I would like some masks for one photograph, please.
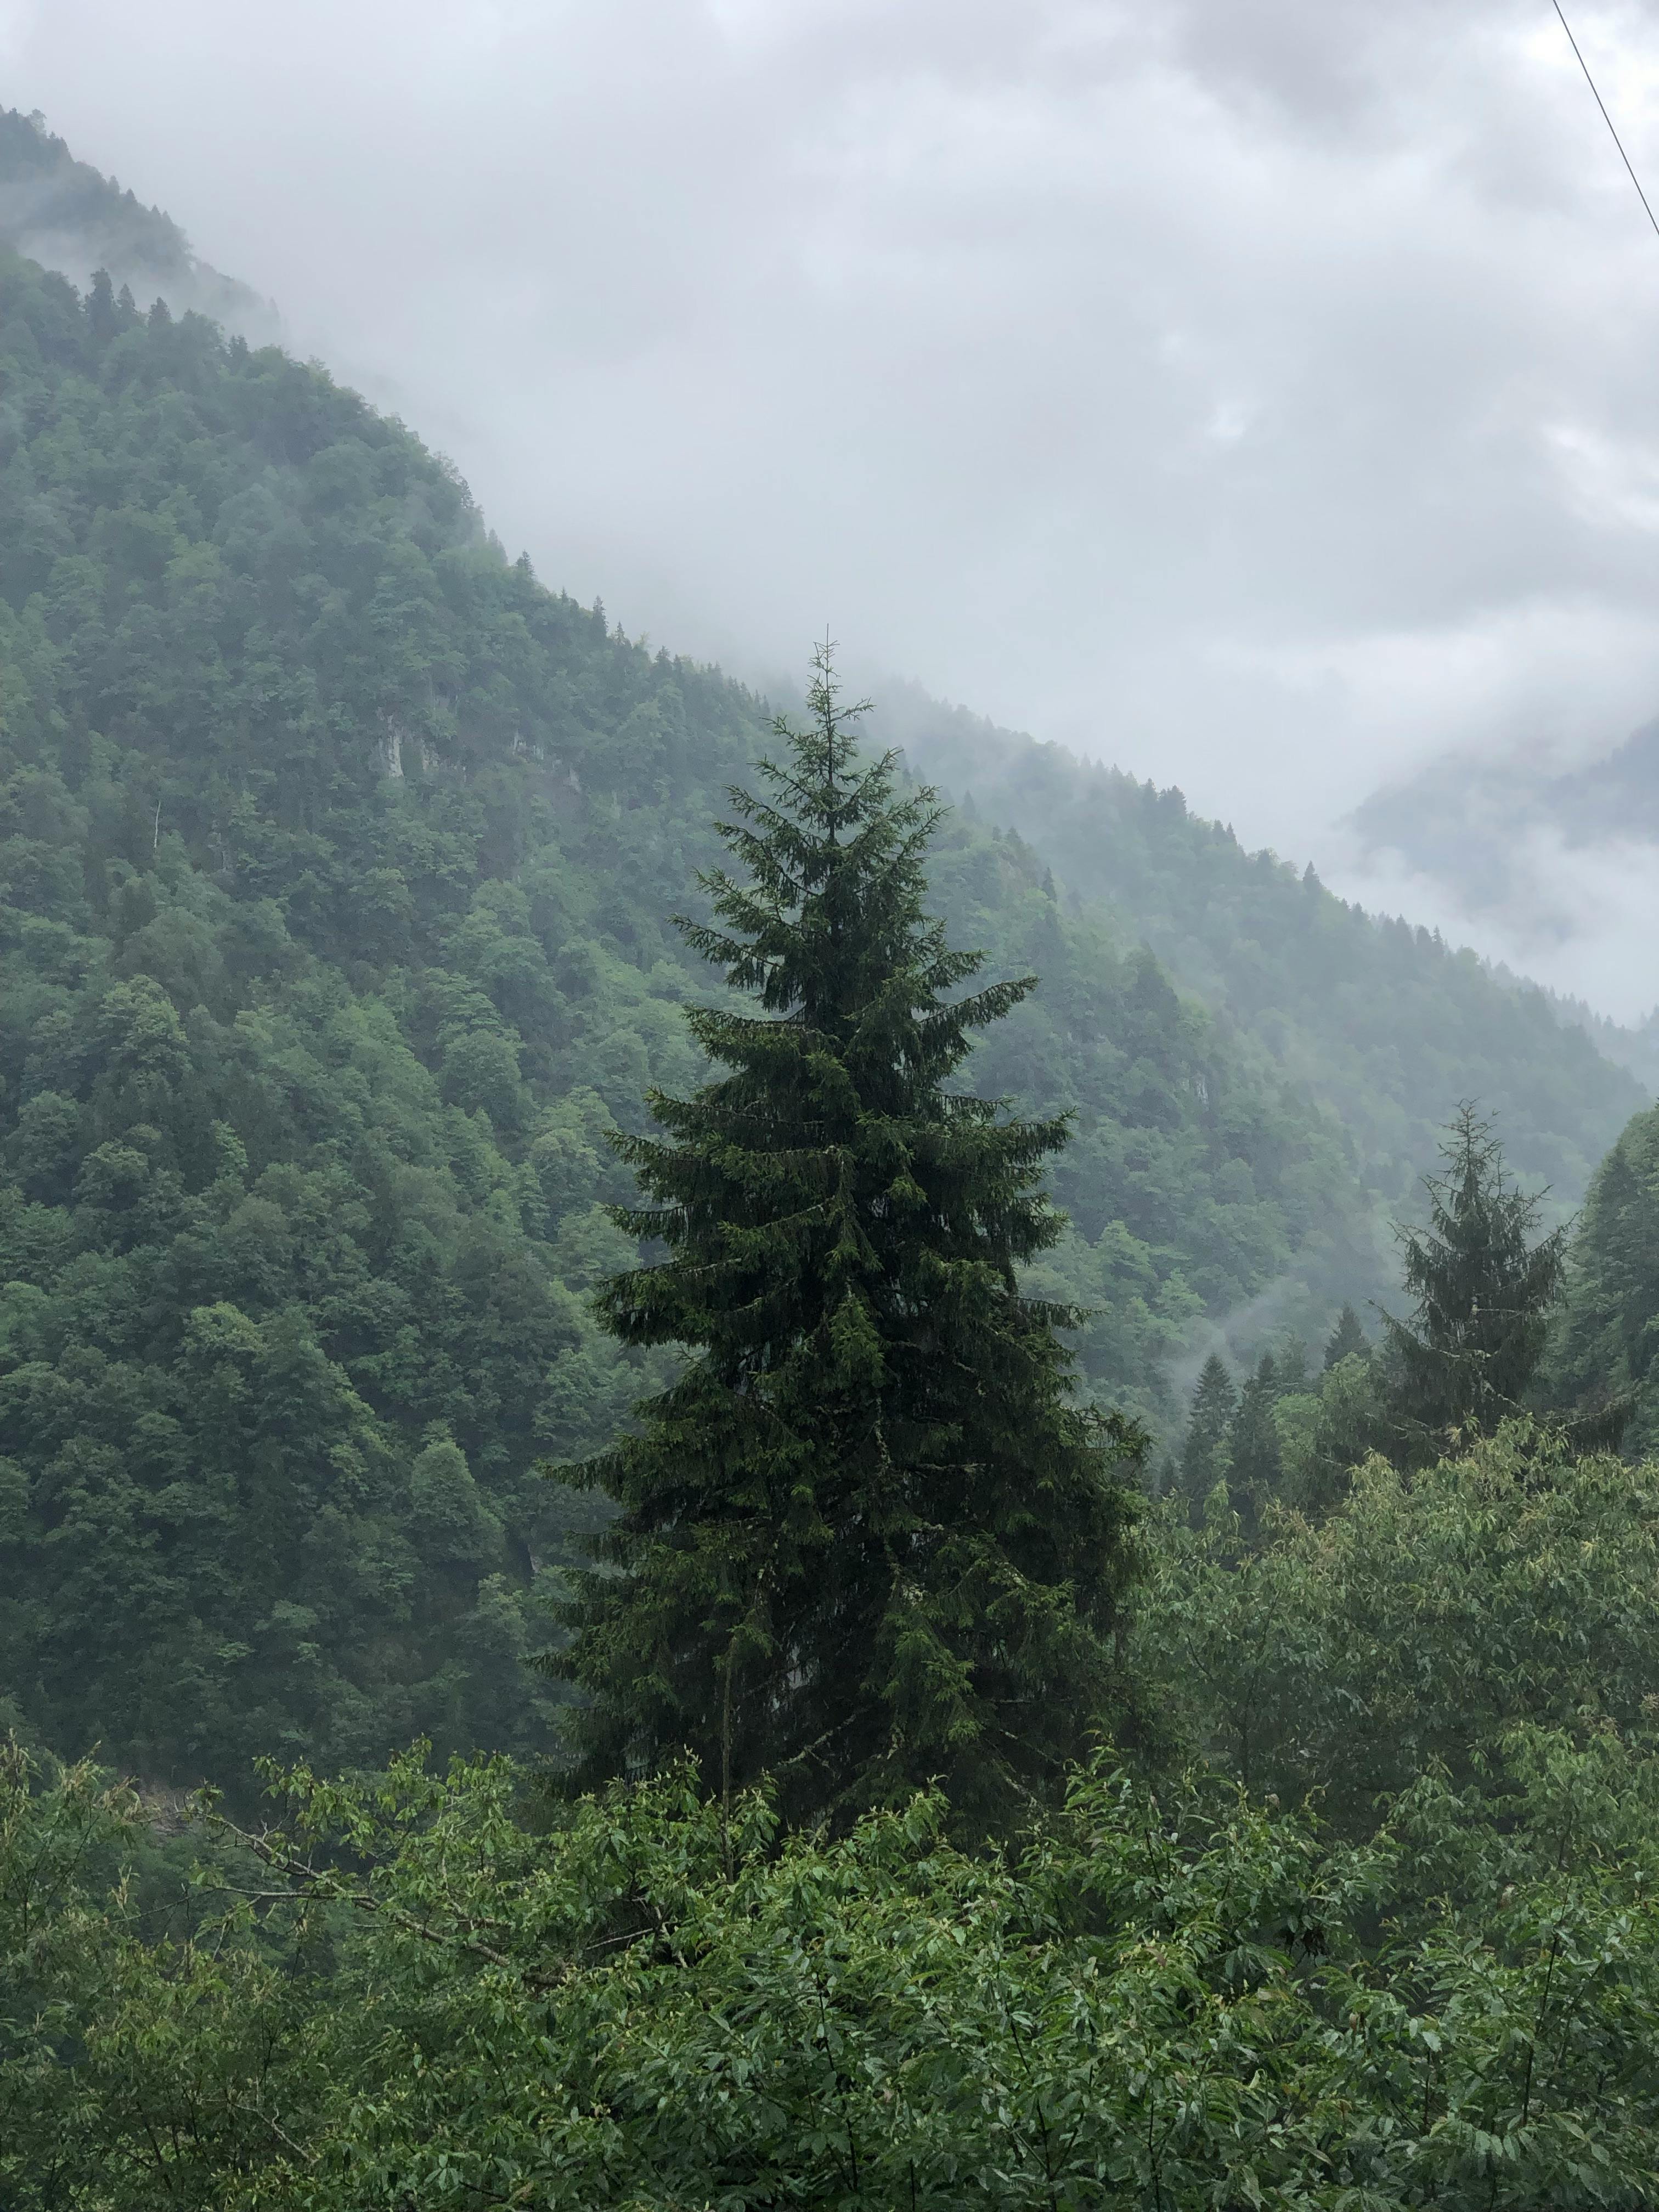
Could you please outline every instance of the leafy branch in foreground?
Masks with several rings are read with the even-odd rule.
[[[835,1842],[784,1833],[763,1796],[711,1802],[690,1769],[561,1809],[544,1832],[524,1824],[524,1778],[502,1761],[458,1762],[438,1776],[411,1754],[385,1777],[346,1785],[281,1777],[281,1817],[244,1856],[222,1838],[206,1885],[221,1903],[185,1942],[145,1934],[129,1885],[83,1875],[19,1917],[30,1870],[111,1820],[131,1851],[144,1848],[133,1809],[98,1806],[91,1777],[7,1780],[0,1959],[9,1990],[26,1963],[33,2003],[8,2008],[0,2065],[0,2187],[16,2212],[137,2212],[160,2201],[213,2211],[359,2212],[365,2204],[531,2205],[552,2212],[670,2204],[1042,2208],[1274,2206],[1640,2206],[1659,2177],[1659,1974],[1654,1761],[1613,1735],[1513,1730],[1502,1802],[1425,1779],[1363,1847],[1333,1849],[1310,1824],[1212,1776],[1151,1789],[1104,1762],[1075,1778],[1066,1803],[1019,1856],[953,1848],[937,1795],[864,1819]],[[1455,1881],[1455,1911],[1427,1893]]]

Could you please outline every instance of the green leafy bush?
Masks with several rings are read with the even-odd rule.
[[[366,1787],[283,1778],[281,1824],[219,1849],[203,1892],[252,1892],[160,1939],[146,1931],[133,1888],[100,1893],[87,1878],[88,1853],[148,1844],[135,1808],[74,1772],[36,1796],[14,1766],[0,1832],[0,1940],[6,1966],[0,2178],[16,2207],[287,2206],[331,2212],[371,2204],[1053,2206],[1631,2206],[1650,2201],[1659,2116],[1653,1767],[1606,1733],[1581,1746],[1534,1730],[1514,1748],[1515,1789],[1501,1812],[1425,1784],[1363,1848],[1331,1848],[1308,1823],[1210,1780],[1153,1790],[1104,1765],[1079,1778],[1067,1808],[1018,1858],[963,1856],[942,1841],[936,1800],[866,1820],[839,1844],[776,1837],[763,1798],[743,1800],[728,1822],[686,1776],[583,1803],[541,1831],[521,1820],[518,1779],[501,1761],[458,1765],[440,1778],[411,1758]],[[1421,1869],[1457,1874],[1455,1906],[1425,1899]]]
[[[1346,1832],[1363,1832],[1381,1799],[1434,1773],[1459,1786],[1501,1775],[1507,1732],[1522,1724],[1572,1729],[1593,1723],[1639,1734],[1659,1711],[1659,1471],[1649,1463],[1633,1472],[1612,1456],[1572,1457],[1558,1434],[1512,1421],[1464,1457],[1405,1476],[1373,1455],[1354,1471],[1350,1492],[1317,1525],[1281,1510],[1262,1541],[1247,1550],[1223,1486],[1212,1492],[1201,1529],[1163,1505],[1139,1627],[1141,1662],[1176,1735],[1251,1789],[1297,1802],[1310,1793]]]

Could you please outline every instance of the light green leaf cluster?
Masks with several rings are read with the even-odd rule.
[[[1066,1809],[1017,1858],[963,1856],[942,1840],[937,1801],[868,1819],[839,1843],[778,1838],[763,1799],[747,1797],[726,1818],[686,1775],[580,1804],[547,1828],[525,1821],[518,1778],[501,1762],[460,1763],[438,1777],[414,1756],[370,1785],[281,1777],[279,1825],[221,1841],[202,1867],[196,1917],[161,1935],[147,1924],[141,1877],[98,1889],[116,1857],[157,1858],[137,1806],[76,1771],[37,1792],[14,1761],[0,1814],[1,2183],[17,2208],[283,2207],[323,2212],[396,2203],[585,2207],[816,2205],[1280,2207],[1638,2206],[1659,2176],[1659,1966],[1651,1767],[1605,1731],[1582,1744],[1534,1729],[1516,1735],[1503,1814],[1425,1781],[1363,1848],[1331,1848],[1309,1824],[1212,1780],[1152,1790],[1103,1764],[1078,1779]],[[1428,1900],[1424,1875],[1458,1880],[1456,1907]]]
[[[1507,1731],[1522,1723],[1575,1730],[1605,1723],[1640,1735],[1659,1708],[1659,1468],[1630,1468],[1609,1455],[1573,1458],[1558,1434],[1516,1420],[1462,1457],[1403,1476],[1375,1455],[1354,1470],[1348,1495],[1318,1522],[1278,1509],[1261,1540],[1247,1549],[1223,1488],[1200,1529],[1164,1505],[1136,1633],[1154,1697],[1191,1751],[1214,1759],[1247,1787],[1296,1802],[1314,1792],[1326,1815],[1357,1834],[1372,1820],[1377,1801],[1436,1772],[1460,1786],[1503,1771]]]

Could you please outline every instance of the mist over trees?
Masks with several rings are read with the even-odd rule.
[[[1597,1050],[1571,1009],[1402,917],[1375,915],[1333,895],[1314,872],[1243,848],[1231,830],[1192,811],[1180,790],[1165,789],[910,693],[882,702],[881,736],[903,744],[921,773],[1024,837],[1072,892],[1100,902],[1149,945],[1170,976],[1291,1070],[1337,1121],[1382,1230],[1437,1163],[1439,1136],[1462,1099],[1474,1098],[1503,1130],[1512,1168],[1529,1187],[1546,1182],[1564,1212],[1577,1205],[1598,1163],[1647,1097],[1645,1083]],[[1382,1297],[1393,1289],[1392,1258],[1384,1240],[1372,1279],[1332,1285],[1332,1299]],[[1628,1031],[1622,1043],[1646,1070],[1651,1052]]]

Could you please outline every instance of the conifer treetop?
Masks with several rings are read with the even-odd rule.
[[[1566,1226],[1534,1239],[1545,1194],[1527,1194],[1509,1176],[1493,1125],[1467,1100],[1460,1104],[1441,1146],[1443,1171],[1424,1177],[1430,1218],[1425,1226],[1395,1225],[1403,1255],[1403,1281],[1414,1303],[1409,1320],[1382,1315],[1387,1350],[1395,1370],[1394,1409],[1401,1436],[1422,1447],[1465,1429],[1488,1433],[1503,1417],[1520,1411],[1545,1350],[1549,1313],[1562,1294]]]
[[[806,729],[777,716],[772,730],[787,749],[783,760],[762,760],[756,771],[770,799],[733,785],[727,794],[738,819],[715,825],[749,878],[740,882],[724,868],[699,872],[720,926],[677,918],[687,941],[769,1015],[796,1014],[805,1031],[822,1031],[843,1045],[858,1042],[858,1024],[869,1025],[866,1042],[878,1050],[891,1037],[891,1018],[927,1009],[916,1038],[905,1043],[922,1055],[910,1072],[923,1078],[948,1074],[969,1049],[969,1032],[1000,1018],[1036,986],[1034,975],[1005,981],[947,1006],[936,1001],[981,969],[983,955],[950,948],[941,923],[922,917],[926,850],[946,810],[928,785],[896,797],[900,755],[891,749],[861,764],[857,723],[872,702],[842,703],[830,640],[815,647]],[[696,1010],[692,1027],[711,1053],[741,1034],[746,1018]]]

